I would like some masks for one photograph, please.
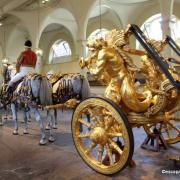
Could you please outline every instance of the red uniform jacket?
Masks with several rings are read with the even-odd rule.
[[[17,60],[16,67],[17,72],[19,72],[21,66],[24,66],[31,67],[35,68],[36,64],[37,58],[36,54],[29,48],[27,50],[23,51],[20,55]]]

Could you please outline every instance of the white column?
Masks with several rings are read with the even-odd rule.
[[[38,54],[37,55],[37,60],[35,70],[37,73],[41,73],[42,71],[43,64],[42,61],[42,55]]]
[[[78,59],[79,61],[81,57],[86,57],[86,45],[87,41],[82,39],[78,40],[77,41],[77,47],[78,53],[77,57],[78,55]],[[87,75],[87,71],[84,67],[84,69],[81,69],[80,73],[85,76]]]

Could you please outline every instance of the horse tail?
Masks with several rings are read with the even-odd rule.
[[[88,78],[82,77],[82,85],[81,96],[82,100],[86,99],[86,98],[90,97],[91,93],[90,90],[90,86],[88,80],[86,79]]]
[[[52,86],[51,84],[45,76],[43,76],[41,81],[40,88],[39,98],[40,98],[41,105],[52,105],[53,102],[52,97]]]

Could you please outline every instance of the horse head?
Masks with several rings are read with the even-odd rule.
[[[5,84],[9,82],[10,80],[10,75],[8,70],[8,66],[11,64],[3,64],[3,68],[2,73],[4,81]]]
[[[5,84],[9,82],[14,75],[16,74],[16,70],[14,66],[12,64],[6,63],[8,64],[3,64],[3,69],[2,73],[4,80],[4,82]]]

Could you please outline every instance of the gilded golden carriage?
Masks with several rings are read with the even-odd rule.
[[[114,30],[108,33],[105,39],[101,39],[91,40],[88,44],[90,53],[86,59],[81,59],[80,64],[82,68],[87,67],[90,73],[94,75],[99,80],[107,84],[105,94],[105,98],[99,97],[91,97],[81,102],[75,109],[72,120],[72,132],[75,145],[79,154],[88,165],[95,170],[103,174],[114,174],[125,168],[131,162],[134,149],[134,140],[132,131],[132,127],[139,127],[143,126],[147,134],[152,134],[154,128],[163,136],[167,144],[172,144],[180,141],[180,131],[176,123],[178,123],[178,116],[173,116],[180,108],[178,105],[180,96],[179,97],[180,88],[179,75],[173,67],[168,64],[166,59],[161,56],[161,53],[166,44],[169,44],[179,56],[180,52],[179,48],[168,36],[165,40],[157,41],[147,39],[137,25],[129,25],[126,30]],[[129,44],[129,38],[133,34],[143,47],[145,51],[134,49],[130,49]],[[135,76],[136,72],[142,73],[146,78],[146,82],[143,86],[139,86],[135,81]],[[132,55],[138,55],[142,64],[140,69],[132,62]]]

